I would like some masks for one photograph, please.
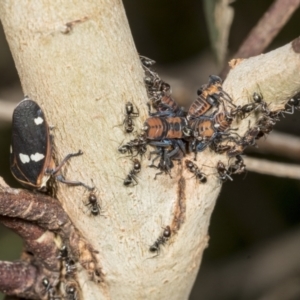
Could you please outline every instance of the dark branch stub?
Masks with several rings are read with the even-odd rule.
[[[0,181],[0,222],[14,231],[24,239],[25,243],[25,251],[22,257],[24,264],[16,265],[7,263],[0,273],[0,282],[2,276],[11,280],[15,281],[14,275],[10,276],[10,273],[14,274],[17,266],[24,273],[27,269],[32,270],[28,280],[23,276],[22,280],[28,281],[28,286],[24,287],[14,286],[13,282],[3,281],[3,286],[0,285],[0,290],[6,294],[24,297],[23,292],[29,290],[31,299],[41,299],[41,295],[45,292],[45,286],[43,287],[42,283],[43,278],[47,278],[51,284],[51,294],[59,280],[62,267],[59,257],[59,251],[57,243],[67,245],[74,263],[79,262],[83,268],[87,270],[91,280],[98,282],[103,282],[103,275],[96,256],[97,251],[94,250],[90,244],[86,242],[73,225],[68,216],[57,200],[49,196],[24,190],[13,189],[6,186]],[[41,291],[34,296],[34,291],[38,291],[34,284],[40,279]]]
[[[36,286],[35,286],[38,281],[38,268],[26,262],[10,262],[0,261],[0,290],[7,295],[22,297],[32,299],[40,299],[42,295],[38,295],[36,291]]]

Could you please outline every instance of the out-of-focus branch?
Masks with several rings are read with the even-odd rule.
[[[269,8],[264,14],[257,24],[251,31],[240,47],[238,51],[232,56],[235,58],[246,58],[257,55],[262,53],[280,31],[293,14],[300,4],[300,0],[275,0]],[[226,77],[229,70],[227,64],[221,73],[221,77]]]
[[[200,294],[195,293],[191,299],[202,299],[220,299],[220,294],[222,299],[258,299],[300,299],[299,282],[299,268],[300,254],[299,250],[300,244],[300,228],[297,229],[282,236],[266,242],[258,247],[252,249],[248,249],[240,255],[228,258],[226,262],[220,262],[203,269],[199,274],[197,281],[197,287]],[[276,297],[266,297],[272,291],[280,290],[285,293],[276,295]],[[297,278],[295,285],[287,286],[292,288],[287,290],[286,281],[294,282],[295,277]],[[265,294],[265,297],[257,298],[260,290],[260,295]],[[296,295],[289,297],[296,290]],[[218,282],[218,289],[214,288]]]
[[[297,160],[300,160],[300,138],[298,137],[287,134],[282,133],[275,131],[273,131],[268,137],[267,139],[262,139],[258,141],[258,148],[251,148],[252,150],[261,152],[265,152],[278,155],[279,156],[286,157]]]
[[[15,103],[11,103],[7,101],[3,100],[0,100],[0,121],[11,122],[12,114],[13,110],[15,107],[16,106]]]
[[[247,157],[246,158],[245,156],[244,161],[247,167],[247,170],[254,172],[269,175],[280,177],[285,177],[295,179],[300,179],[300,165],[293,165],[282,163],[273,162],[266,160]]]
[[[257,55],[263,52],[266,48],[272,41],[282,28],[287,22],[300,4],[300,0],[275,0],[269,8],[264,14],[255,27],[251,31],[238,50],[234,57],[239,58],[246,58]]]

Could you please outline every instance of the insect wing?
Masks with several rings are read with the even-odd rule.
[[[37,103],[27,98],[20,102],[13,112],[12,131],[12,139],[10,159],[11,171],[15,178],[24,185],[33,188],[40,188],[45,174],[46,169],[50,163],[51,159],[51,145],[48,125],[47,124],[44,113]]]

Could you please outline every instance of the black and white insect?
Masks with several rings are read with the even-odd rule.
[[[49,278],[43,278],[42,283],[43,287],[44,287],[47,294],[47,299],[52,300],[61,300],[61,297],[57,295],[56,289],[53,287],[48,279]]]
[[[79,181],[68,181],[60,174],[58,174],[63,165],[72,157],[81,155],[84,153],[80,150],[76,153],[72,153],[67,155],[57,167],[52,156],[52,137],[43,111],[37,103],[25,96],[25,99],[20,102],[13,112],[12,129],[12,141],[10,151],[10,168],[13,175],[21,184],[28,188],[43,191],[47,191],[47,182],[52,175],[59,181],[72,186],[83,186],[89,189],[91,188]]]

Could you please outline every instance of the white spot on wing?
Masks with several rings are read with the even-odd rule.
[[[10,145],[10,152],[12,155],[12,145]]]
[[[38,125],[42,124],[44,121],[41,117],[38,117],[34,119],[35,124]]]
[[[24,163],[24,164],[29,162],[30,160],[29,156],[25,154],[20,153],[19,156],[22,163]]]
[[[41,160],[45,157],[44,155],[39,153],[34,153],[36,154],[32,154],[30,157],[31,160],[37,162]]]

